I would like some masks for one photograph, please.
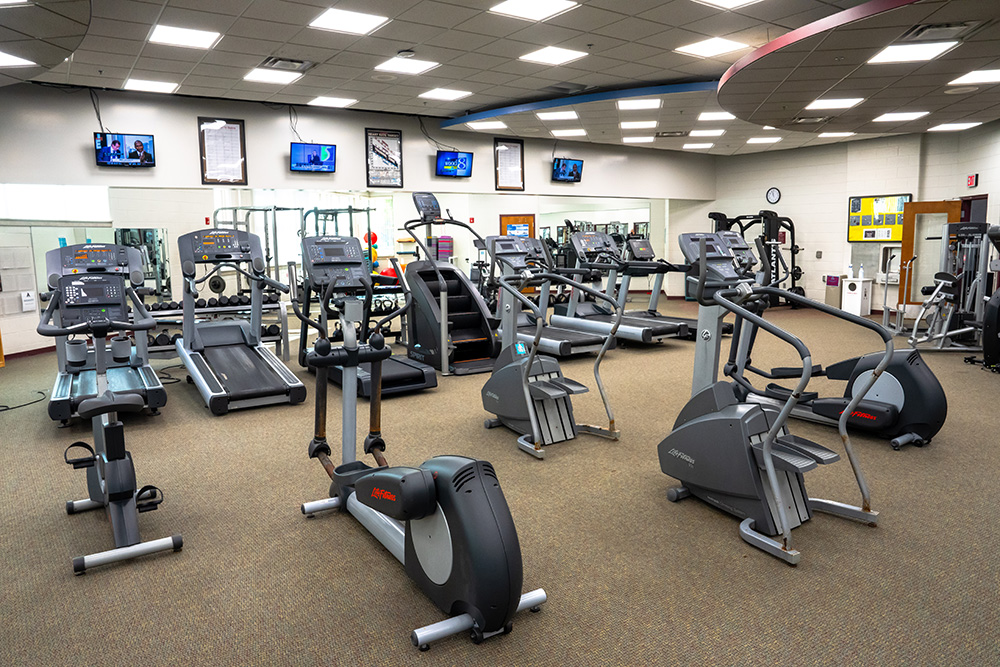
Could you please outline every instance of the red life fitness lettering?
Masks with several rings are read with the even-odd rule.
[[[397,496],[387,491],[381,489],[377,488],[373,488],[372,497],[378,498],[386,500],[395,501]]]

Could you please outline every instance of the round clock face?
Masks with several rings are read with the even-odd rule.
[[[780,191],[776,188],[772,187],[766,191],[766,200],[771,204],[776,204],[780,199],[781,195]]]

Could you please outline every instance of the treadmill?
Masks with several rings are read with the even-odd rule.
[[[355,262],[365,260],[359,241],[352,237],[330,236],[319,236],[302,238],[302,254],[305,277],[303,284],[303,314],[309,318],[313,294],[320,300],[321,317],[325,318],[326,314],[322,298],[331,280],[340,278],[342,274],[355,272]],[[382,395],[402,394],[437,386],[437,374],[431,366],[401,355],[394,355],[382,361],[381,379]],[[371,362],[362,362],[357,367],[357,393],[366,398],[370,398],[372,393]],[[307,347],[308,325],[303,321],[299,341],[299,364],[314,373],[316,368],[308,365],[306,358],[310,351]],[[406,291],[402,281],[392,280],[396,284],[385,286],[386,277],[371,275],[372,280],[382,280],[383,286],[374,288],[384,292],[388,289],[397,294],[402,290]],[[343,366],[331,366],[328,376],[330,382],[342,387]],[[367,294],[364,300],[364,312],[362,320],[366,329],[371,317],[372,294]],[[367,342],[367,331],[361,331],[361,342]]]
[[[626,240],[623,256],[629,267],[623,271],[617,298],[618,303],[625,308],[631,278],[655,275],[647,309],[624,311],[625,317],[641,318],[668,323],[679,323],[687,326],[686,340],[694,340],[697,332],[697,319],[662,314],[658,312],[658,302],[665,274],[671,272],[689,272],[690,265],[675,265],[663,260],[657,260],[648,239],[640,238],[631,238]],[[731,334],[733,330],[733,323],[724,321],[721,330],[723,334]]]
[[[600,289],[601,274],[608,273],[608,286],[616,284],[618,272],[627,272],[631,263],[621,259],[616,243],[606,232],[582,231],[572,234],[571,241],[576,258],[576,266],[578,270],[589,272],[596,289]],[[556,304],[550,322],[554,325],[584,331],[606,334],[611,330],[615,317],[612,313],[593,302],[585,300],[581,291],[574,289],[567,304]],[[688,327],[685,323],[661,321],[649,318],[623,316],[615,337],[624,340],[645,343],[651,343],[665,339],[688,336]],[[609,287],[609,294],[614,288]]]
[[[137,289],[143,284],[144,272],[141,253],[138,249],[123,245],[100,243],[87,243],[53,249],[46,253],[46,272],[49,288],[58,289],[60,277],[87,274],[124,274]],[[78,408],[81,402],[98,396],[95,349],[84,339],[71,339],[66,336],[57,336],[56,344],[58,370],[48,405],[48,412],[51,419],[67,424],[71,419],[79,417]],[[164,387],[149,363],[147,338],[139,332],[130,343],[128,353],[117,356],[108,355],[106,375],[109,391],[139,395],[152,415],[159,414],[158,408],[165,405],[167,397]],[[57,309],[54,316],[54,325],[61,327],[61,312]]]
[[[192,232],[178,237],[178,247],[184,283],[183,304],[183,335],[174,344],[189,374],[188,380],[196,385],[206,405],[214,415],[222,415],[232,410],[281,403],[300,404],[306,397],[305,385],[261,342],[260,335],[264,285],[288,293],[288,287],[264,275],[265,261],[258,236],[241,230],[213,229]],[[251,321],[236,319],[201,321],[195,320],[195,301],[198,295],[197,287],[224,267],[248,278],[251,286]],[[196,268],[199,264],[210,267],[202,277],[196,279]],[[250,271],[243,269],[242,264],[249,264]]]
[[[487,246],[491,259],[491,275],[498,264],[503,274],[512,275],[517,272],[517,268],[530,264],[541,266],[545,270],[553,270],[548,263],[543,242],[538,239],[527,237],[518,237],[525,247],[520,249],[504,237],[492,236],[487,238]],[[594,333],[553,326],[547,322],[543,322],[538,348],[541,353],[559,357],[564,357],[600,351],[605,341],[605,336]],[[534,315],[522,309],[516,316],[516,339],[530,346],[534,341],[536,333],[536,319]],[[539,310],[543,315],[547,313],[551,284],[547,282],[541,286],[539,298]],[[613,339],[608,349],[614,349],[617,339]],[[502,313],[497,313],[497,317],[501,319]]]

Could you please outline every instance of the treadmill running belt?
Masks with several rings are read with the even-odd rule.
[[[557,327],[545,326],[542,329],[542,339],[565,340],[574,346],[597,345],[602,345],[605,339],[602,335],[578,331]],[[534,337],[536,330],[535,324],[518,328],[518,333],[525,334]]]
[[[415,381],[422,382],[424,378],[423,372],[419,369],[401,362],[391,357],[383,361],[382,366],[382,380],[383,386],[396,386]],[[366,363],[362,365],[370,372],[370,363]]]
[[[118,393],[133,393],[138,394],[146,398],[145,386],[137,369],[126,366],[110,368],[106,371],[109,390]],[[74,411],[83,400],[97,396],[96,379],[96,370],[85,370],[73,377],[70,396]]]
[[[680,325],[676,323],[665,323],[653,321],[643,318],[629,317],[623,316],[621,320],[621,325],[632,325],[638,327],[647,327],[651,329],[653,336],[662,336],[677,333],[680,329]],[[613,315],[592,315],[584,318],[590,320],[611,323],[616,319]]]
[[[231,400],[251,399],[287,393],[288,389],[287,385],[253,348],[239,344],[233,345],[206,347],[202,353],[209,366],[219,379]]]

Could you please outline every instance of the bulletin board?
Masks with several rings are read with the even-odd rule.
[[[897,194],[893,195],[857,196],[849,197],[848,216],[848,242],[873,242],[882,243],[902,241],[903,231],[903,217],[904,205],[912,200],[912,194]]]

